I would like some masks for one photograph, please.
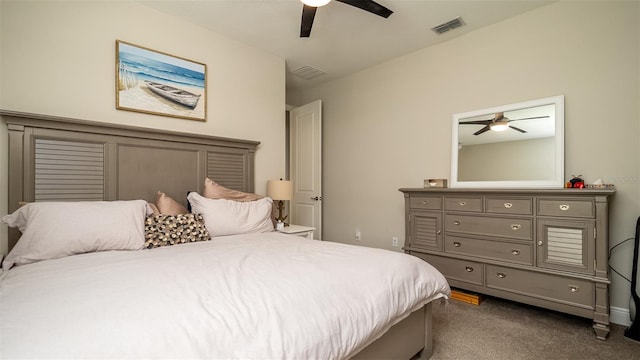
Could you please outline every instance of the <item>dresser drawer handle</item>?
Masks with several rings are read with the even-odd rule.
[[[495,275],[499,278],[505,278],[506,276],[506,274],[499,272]]]
[[[565,211],[569,210],[570,206],[571,205],[561,204],[559,207],[561,211]]]
[[[511,224],[511,228],[513,231],[517,231],[517,230],[521,229],[521,225],[519,224]]]
[[[461,206],[465,206],[467,203],[464,201],[460,201],[459,204]]]
[[[504,207],[508,209],[512,207],[513,205],[514,204],[510,203],[506,202],[508,203],[504,203]]]
[[[520,254],[520,250],[515,249],[511,251],[511,254],[514,255],[518,255]]]
[[[458,220],[454,220],[453,223],[455,225],[460,225],[461,223],[462,222]]]
[[[454,247],[461,247],[461,243],[459,242],[453,242]]]
[[[573,293],[575,293],[579,291],[579,286],[573,285],[569,285],[569,290]]]
[[[427,205],[428,203],[429,202],[425,200],[421,203],[424,205]]]
[[[465,269],[467,272],[473,272],[474,270],[474,268],[472,267],[466,266]]]

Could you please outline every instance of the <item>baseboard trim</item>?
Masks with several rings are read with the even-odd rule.
[[[629,309],[616,307],[610,307],[610,322],[616,324],[629,327],[631,325],[630,314]]]

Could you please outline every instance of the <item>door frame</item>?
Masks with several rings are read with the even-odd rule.
[[[316,228],[314,232],[314,239],[322,239],[322,221],[323,213],[322,198],[323,194],[322,189],[322,104],[321,100],[317,100],[298,107],[293,107],[287,106],[286,126],[286,144],[285,148],[286,154],[286,162],[285,171],[288,179],[294,181],[294,193],[296,193],[296,180],[292,174],[295,169],[293,163],[294,159],[293,152],[295,150],[292,144],[293,140],[292,136],[291,114],[297,109],[308,111],[318,123],[313,126],[316,128],[314,143],[317,148],[317,159],[314,171],[317,175],[316,181],[318,185],[316,189],[314,189],[312,197],[318,197],[316,209],[313,224],[305,224],[297,223],[295,211],[294,200],[290,202],[288,211],[291,222],[298,225],[314,226]]]

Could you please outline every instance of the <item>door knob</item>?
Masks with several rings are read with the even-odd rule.
[[[309,199],[317,201],[322,200],[322,197],[314,196],[316,197],[312,197]]]

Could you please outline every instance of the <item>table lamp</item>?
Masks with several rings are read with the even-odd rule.
[[[276,221],[283,222],[285,226],[289,226],[285,221],[288,215],[283,215],[284,205],[284,201],[288,201],[293,199],[293,185],[292,181],[279,179],[281,180],[268,180],[267,185],[267,196],[277,201],[278,217],[276,217]]]

